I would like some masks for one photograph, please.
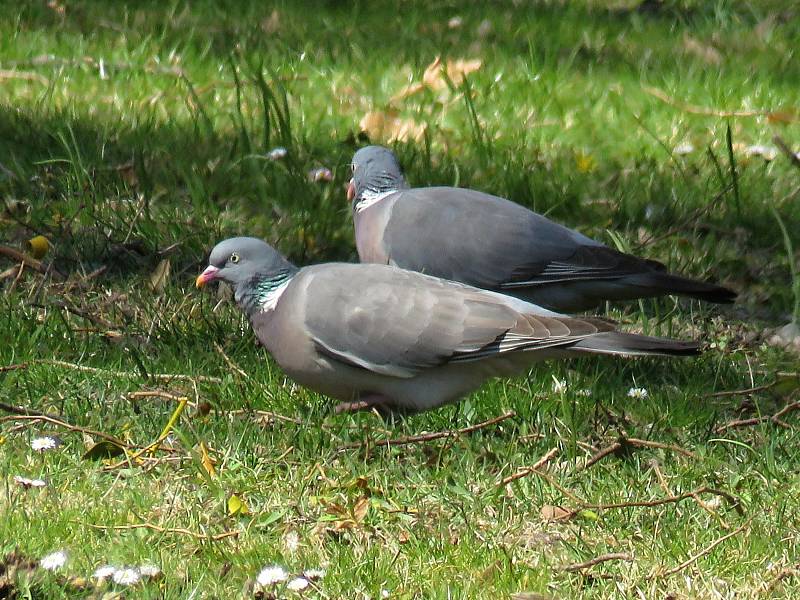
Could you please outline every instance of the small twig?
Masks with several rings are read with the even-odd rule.
[[[790,160],[794,166],[800,168],[800,157],[791,150],[787,143],[783,140],[781,136],[776,134],[773,138],[773,141],[779,148]]]
[[[751,520],[748,520],[736,529],[712,542],[711,544],[682,563],[661,573],[647,577],[650,579],[668,577],[679,572],[692,564],[702,557],[709,554],[719,545],[725,541],[741,532],[750,524]]]
[[[560,568],[561,571],[572,572],[584,570],[604,562],[616,560],[631,561],[634,559],[631,555],[623,553],[607,553],[583,562],[567,565]]]
[[[670,489],[667,481],[665,476],[661,470],[660,465],[657,459],[653,458],[649,463],[653,469],[656,475],[659,485],[666,495],[673,496],[673,493]]]
[[[0,254],[12,260],[23,264],[45,275],[50,274],[56,280],[63,280],[64,276],[53,268],[26,254],[8,246],[0,245]]]
[[[692,459],[698,459],[697,455],[679,446],[670,444],[634,438],[624,438],[624,443],[637,447],[641,447],[654,448],[668,450],[675,452]]]
[[[247,380],[249,377],[246,372],[239,367],[231,358],[227,356],[222,347],[214,340],[213,344],[217,352],[221,355],[223,359],[230,368]]]
[[[159,390],[155,390],[151,391],[140,391],[128,393],[128,398],[133,400],[143,398],[162,398],[173,401],[179,402],[185,399],[185,396],[180,396],[167,392]]]
[[[0,372],[6,372],[16,370],[24,369],[28,368],[28,363],[20,363],[16,364],[4,366],[0,366]]]
[[[710,398],[715,398],[739,395],[746,395],[770,389],[776,385],[777,381],[766,384],[743,389],[735,390],[727,390],[706,394],[705,397]]]
[[[603,448],[594,455],[583,465],[576,470],[580,472],[589,468],[604,458],[620,450],[624,445],[619,441],[617,441]]]
[[[744,513],[740,500],[728,492],[707,486],[703,486],[688,492],[659,499],[609,503],[590,503],[580,498],[557,482],[548,474],[539,470],[531,470],[529,474],[533,474],[544,479],[557,490],[572,501],[582,509],[605,510],[640,507],[653,507],[675,503],[691,498],[696,500],[699,495],[707,493],[719,496],[727,500],[740,516]]]
[[[580,467],[577,471],[584,471],[608,456],[615,453],[628,446],[643,448],[654,448],[673,451],[693,459],[698,459],[695,454],[679,446],[654,441],[635,438],[621,437],[618,440],[599,450]]]
[[[33,303],[32,306],[45,309],[52,307],[64,310],[88,321],[101,328],[109,330],[120,329],[115,324],[98,315],[96,315],[82,308],[77,307],[65,302],[56,301],[48,305]]]
[[[559,452],[558,447],[555,447],[550,450],[532,466],[523,468],[511,475],[504,478],[499,485],[504,486],[509,484],[519,479],[523,478],[540,469],[553,459]]]
[[[214,409],[214,413],[221,413],[227,415],[256,415],[275,420],[279,420],[293,423],[298,425],[302,425],[303,421],[296,418],[283,415],[271,411],[248,409],[236,409],[230,410],[218,409]]]
[[[94,524],[80,523],[95,529],[119,531],[121,530],[146,529],[150,529],[160,533],[185,535],[190,536],[196,539],[205,540],[217,541],[225,538],[237,536],[242,532],[238,531],[228,531],[216,534],[205,534],[196,532],[183,528],[173,528],[163,527],[145,522],[143,523],[124,525],[115,525],[111,526]]]
[[[178,405],[169,419],[158,438],[154,442],[147,446],[138,450],[117,463],[106,466],[104,470],[112,470],[122,466],[131,464],[143,454],[159,448],[162,441],[164,441],[171,432],[180,416],[188,403],[188,397],[181,397],[178,401]]]
[[[37,73],[2,69],[0,72],[0,80],[11,79],[19,79],[27,81],[34,81],[43,85],[49,85],[49,80],[45,77]]]
[[[69,430],[87,434],[104,439],[124,448],[134,449],[135,447],[112,435],[92,429],[71,424],[59,418],[52,416],[34,412],[22,407],[17,407],[0,402],[0,410],[7,412],[12,413],[13,417],[6,417],[1,420],[12,420],[41,421],[50,423]]]
[[[385,440],[366,440],[362,442],[351,443],[340,446],[337,450],[355,449],[367,446],[397,446],[428,442],[444,438],[448,438],[472,433],[478,430],[491,426],[508,419],[517,415],[513,410],[504,414],[471,426],[456,430],[443,431],[430,433],[414,436],[406,436],[398,438]]]
[[[731,421],[726,424],[719,427],[715,430],[715,433],[721,433],[728,429],[756,425],[765,422],[771,422],[776,425],[789,428],[790,426],[780,418],[789,413],[800,409],[800,401],[795,401],[785,406],[775,414],[745,419],[740,419]]]
[[[672,503],[676,503],[689,498],[695,498],[701,494],[707,493],[721,496],[730,502],[734,509],[741,514],[744,514],[739,500],[731,494],[727,492],[706,486],[704,486],[694,490],[665,498],[646,501],[636,501],[602,504],[581,503],[582,508],[605,510],[622,508],[641,507],[654,507]]]
[[[116,371],[81,365],[55,359],[41,359],[34,361],[37,363],[63,367],[85,372],[105,375],[113,377],[142,377],[141,373],[135,372]],[[201,375],[171,374],[158,374],[148,373],[146,379],[152,379],[170,381],[174,380],[179,381],[194,381],[210,383],[222,383],[221,379],[217,377]]]
[[[755,117],[769,115],[772,111],[758,110],[745,110],[723,111],[681,102],[668,95],[667,93],[657,88],[645,85],[641,87],[645,92],[674,107],[689,113],[710,116],[727,118],[734,117]]]
[[[763,593],[766,595],[770,595],[784,579],[797,575],[800,567],[800,563],[792,567],[788,567],[781,570],[765,587]]]

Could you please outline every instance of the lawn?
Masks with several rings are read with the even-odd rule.
[[[790,1],[558,2],[164,2],[114,3],[54,0],[4,5],[0,37],[0,244],[39,257],[24,264],[8,249],[0,254],[0,598],[192,598],[271,597],[350,598],[792,598],[800,594],[800,464],[798,351],[775,343],[773,331],[799,315],[800,170],[789,149],[800,150],[800,14]],[[232,235],[263,236],[299,264],[356,258],[345,189],[352,152],[368,140],[393,146],[414,185],[459,185],[503,195],[592,236],[699,278],[712,278],[740,292],[730,308],[672,299],[611,306],[603,312],[629,330],[705,341],[708,350],[696,360],[586,359],[539,365],[525,378],[492,382],[459,404],[387,423],[373,414],[334,415],[332,401],[291,384],[261,348],[225,290],[195,290],[193,283],[214,243]],[[131,585],[90,576],[103,565],[157,565],[162,573]],[[309,569],[325,569],[304,591],[254,582],[266,565],[281,566],[290,579]],[[32,563],[58,550],[67,552],[66,564],[50,571]],[[57,448],[36,450],[42,436],[58,436]],[[50,245],[27,243],[39,235]]]

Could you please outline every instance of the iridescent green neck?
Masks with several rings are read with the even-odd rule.
[[[250,316],[259,311],[273,308],[280,294],[297,272],[297,268],[292,268],[273,273],[268,276],[260,275],[250,280],[240,293],[237,289],[236,301],[245,312]]]

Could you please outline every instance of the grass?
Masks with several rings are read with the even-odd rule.
[[[629,10],[621,3],[336,3],[139,3],[129,6],[85,1],[8,5],[0,29],[0,192],[5,202],[0,237],[17,248],[39,233],[53,243],[44,261],[68,277],[62,282],[29,269],[4,273],[0,298],[0,364],[24,366],[0,372],[1,400],[112,435],[140,448],[158,437],[176,406],[165,393],[191,401],[167,441],[173,448],[128,464],[81,458],[97,438],[43,422],[0,416],[0,551],[36,559],[65,547],[71,559],[57,574],[21,569],[0,588],[35,598],[100,596],[84,580],[99,564],[159,564],[165,576],[135,589],[136,598],[248,597],[248,584],[265,564],[280,564],[293,573],[325,565],[326,575],[308,596],[333,598],[504,597],[524,591],[556,598],[663,597],[796,597],[798,547],[798,432],[769,422],[718,430],[733,419],[770,415],[797,398],[797,355],[768,345],[762,331],[789,321],[793,310],[791,249],[798,247],[797,169],[781,154],[771,161],[747,155],[748,146],[798,138],[797,24],[789,3],[668,1],[656,12]],[[224,237],[246,233],[269,239],[299,263],[355,258],[343,187],[352,151],[365,140],[358,123],[369,111],[425,128],[422,139],[394,144],[413,183],[466,185],[506,196],[580,230],[699,277],[711,276],[741,291],[741,301],[731,310],[668,300],[612,308],[610,314],[632,328],[708,341],[711,349],[696,361],[583,360],[537,366],[527,378],[493,382],[459,404],[387,425],[370,415],[331,415],[329,400],[292,385],[259,347],[235,307],[191,286],[211,246]],[[438,56],[483,60],[467,81],[392,100]],[[510,411],[516,416],[471,434],[397,447],[344,448],[348,444],[468,427]],[[622,434],[689,450],[692,458],[666,448],[627,448],[582,471],[579,465]],[[737,497],[739,505],[712,494],[656,506],[582,509],[579,498],[592,505],[659,499],[708,486]],[[555,449],[546,479],[532,474],[504,487],[501,480]],[[41,455],[30,450],[31,438],[51,432],[62,436],[65,445]],[[630,555],[574,573],[561,568],[608,553]],[[47,488],[24,490],[12,481],[14,475],[47,479]],[[333,182],[310,182],[307,173],[320,165],[332,169]],[[551,505],[578,512],[562,522],[544,518]],[[229,514],[230,496],[245,500],[248,514]],[[264,159],[275,145],[289,149],[285,161]],[[218,378],[208,381],[153,377],[168,373]],[[753,393],[712,396],[717,392],[769,385]],[[671,574],[685,562],[741,526],[738,532]],[[645,399],[628,398],[631,386],[649,390]],[[720,116],[727,111],[757,111],[753,116]],[[205,535],[239,532],[216,542]],[[163,395],[135,399],[144,390]]]

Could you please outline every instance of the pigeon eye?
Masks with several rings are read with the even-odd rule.
[[[240,262],[240,258],[238,254],[234,252],[235,253],[232,253],[229,259],[230,262],[235,264]]]
[[[353,163],[351,165],[351,170],[353,174],[355,173],[356,169],[356,165]]]

